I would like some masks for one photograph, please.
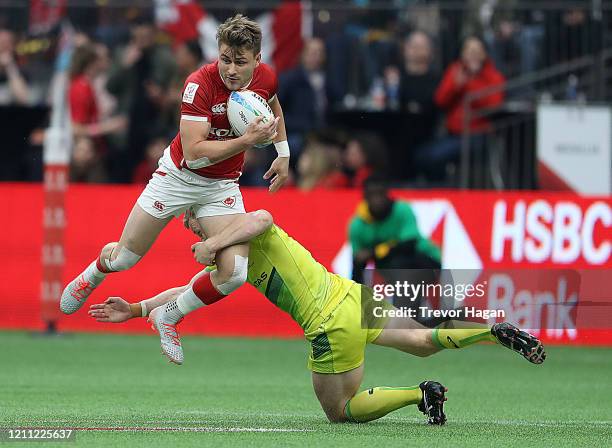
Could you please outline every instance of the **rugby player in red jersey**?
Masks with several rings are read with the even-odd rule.
[[[276,95],[277,79],[274,69],[261,62],[261,29],[257,23],[239,14],[220,25],[217,31],[219,57],[217,61],[201,67],[187,78],[182,95],[180,130],[159,161],[159,167],[138,199],[128,218],[119,241],[106,244],[96,259],[64,289],[59,307],[65,314],[72,314],[80,308],[92,292],[109,273],[127,270],[135,265],[145,254],[170,220],[191,208],[206,234],[214,236],[245,212],[241,193],[238,184],[246,150],[256,145],[272,140],[279,155],[263,177],[270,180],[270,192],[276,192],[288,178],[289,151],[281,106]],[[154,323],[159,331],[164,352],[175,362],[182,363],[182,349],[176,335],[176,324],[188,313],[222,298],[234,291],[246,281],[249,247],[248,242],[227,247],[216,256],[217,271],[203,275],[178,297],[166,305],[163,313],[157,313]],[[244,135],[238,136],[233,133],[226,114],[227,100],[231,91],[247,89],[255,92],[268,102],[276,118],[266,123],[260,119],[250,125]]]

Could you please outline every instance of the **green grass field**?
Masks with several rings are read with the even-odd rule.
[[[519,356],[498,346],[478,346],[421,359],[376,346],[368,349],[363,387],[414,385],[425,379],[437,379],[449,388],[446,411],[449,421],[445,427],[429,427],[415,407],[405,408],[369,424],[328,424],[312,391],[309,372],[305,368],[307,345],[301,341],[183,338],[186,357],[184,366],[169,365],[160,355],[157,336],[78,334],[52,338],[34,337],[26,333],[1,332],[2,356],[0,371],[0,427],[19,426],[97,428],[78,432],[76,441],[65,446],[217,446],[328,446],[332,447],[441,446],[612,446],[612,349],[550,347],[546,363],[534,367]],[[57,448],[59,443],[45,444]]]

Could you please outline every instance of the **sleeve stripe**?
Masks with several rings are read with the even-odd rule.
[[[276,94],[272,96],[267,102],[270,103],[275,99],[277,95]]]
[[[185,115],[181,115],[181,120],[191,121],[202,122],[208,122],[208,117],[201,116]]]

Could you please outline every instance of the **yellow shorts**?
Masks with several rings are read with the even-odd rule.
[[[381,334],[385,322],[378,322],[374,325],[366,323],[362,324],[362,300],[371,300],[371,290],[355,283],[344,297],[323,321],[315,328],[305,333],[305,337],[311,344],[310,353],[308,361],[308,368],[314,372],[321,373],[342,373],[358,367],[363,363],[366,344],[372,342]],[[362,291],[366,291],[367,297],[362,297]]]

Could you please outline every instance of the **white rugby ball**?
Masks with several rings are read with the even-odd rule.
[[[263,122],[274,119],[274,115],[266,100],[256,93],[249,90],[243,90],[239,91],[233,91],[230,95],[227,102],[227,116],[234,133],[239,136],[244,135],[249,124],[255,120],[258,116],[263,116]],[[256,145],[258,147],[265,147],[273,142],[270,141],[262,144]]]

